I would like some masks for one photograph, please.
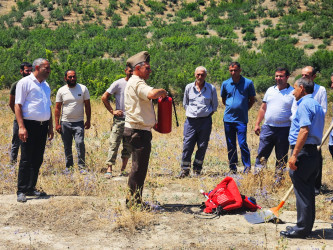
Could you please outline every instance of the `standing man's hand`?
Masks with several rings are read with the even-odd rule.
[[[123,111],[121,110],[115,110],[111,113],[115,116],[120,117],[124,116],[123,115]]]
[[[297,160],[297,157],[296,157],[292,155],[289,159],[288,164],[289,164],[289,168],[294,171],[298,170],[297,169],[297,166],[295,165]]]
[[[23,128],[19,128],[19,137],[22,142],[26,142],[28,137],[28,133],[25,127],[21,127]]]
[[[89,129],[91,126],[91,124],[89,120],[87,120],[84,125],[85,129]]]
[[[257,136],[259,136],[261,131],[261,129],[260,125],[255,125],[254,131]]]
[[[48,134],[48,140],[51,141],[54,137],[53,127],[49,127]]]
[[[56,126],[56,130],[60,135],[62,131],[61,129],[61,125],[59,124],[57,125]]]

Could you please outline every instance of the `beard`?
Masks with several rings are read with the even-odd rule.
[[[76,81],[74,82],[68,80],[67,82],[68,86],[73,87],[76,85]]]

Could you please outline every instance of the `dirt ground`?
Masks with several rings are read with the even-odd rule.
[[[242,214],[225,215],[219,218],[209,219],[196,218],[194,214],[199,208],[194,206],[205,200],[200,194],[182,189],[180,184],[175,184],[160,188],[158,198],[162,200],[168,199],[169,203],[165,205],[164,211],[144,213],[139,212],[139,216],[147,218],[142,227],[138,226],[132,231],[125,227],[120,227],[112,205],[119,201],[120,206],[124,207],[123,200],[111,201],[107,198],[101,197],[60,196],[50,195],[43,199],[29,198],[27,203],[21,204],[16,202],[16,195],[0,195],[0,249],[157,249],[278,249],[333,249],[333,230],[331,226],[331,221],[316,220],[311,238],[307,239],[283,239],[279,238],[279,232],[296,221],[296,211],[283,210],[280,217],[284,224],[263,223],[254,225],[247,222]],[[126,184],[126,178],[115,178],[111,181],[117,181],[121,184]],[[128,216],[128,221],[122,223],[131,223],[135,218],[123,213],[123,217]],[[151,192],[148,187],[144,192]]]

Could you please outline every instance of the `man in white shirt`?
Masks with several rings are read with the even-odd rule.
[[[74,138],[78,156],[78,163],[79,169],[82,174],[86,174],[85,150],[84,137],[84,130],[90,128],[91,114],[90,95],[86,86],[77,83],[76,71],[72,70],[67,70],[65,73],[65,80],[67,84],[59,89],[56,96],[55,119],[56,131],[61,134],[64,145],[66,160],[66,170],[71,170],[74,164],[73,160],[72,145],[73,138]],[[86,114],[86,121],[84,124],[84,109]],[[59,118],[61,113],[61,119]],[[61,112],[61,107],[62,109],[62,115]]]
[[[124,93],[127,82],[133,74],[133,71],[130,66],[126,65],[125,71],[126,77],[119,79],[111,84],[111,85],[102,96],[102,101],[107,110],[113,115],[113,122],[112,129],[110,135],[110,145],[108,154],[108,158],[106,162],[107,167],[107,171],[105,175],[106,178],[112,178],[112,166],[115,165],[118,149],[122,141],[123,143],[123,149],[121,153],[122,162],[122,166],[120,176],[125,176],[129,175],[125,171],[126,166],[131,153],[131,148],[130,144],[126,143],[123,136],[125,121]],[[116,104],[115,111],[111,106],[109,99],[111,95],[114,95]]]
[[[15,113],[19,129],[19,137],[22,142],[21,147],[21,156],[18,174],[18,179],[17,202],[26,202],[27,200],[26,196],[46,196],[45,192],[36,190],[36,185],[40,167],[43,161],[43,156],[45,148],[47,136],[48,135],[50,141],[54,137],[53,130],[50,95],[51,93],[50,87],[46,81],[51,71],[50,64],[46,59],[38,58],[33,63],[33,73],[25,77],[18,82],[16,87],[15,104]]]
[[[259,170],[265,165],[274,147],[275,148],[276,160],[275,181],[278,185],[283,175],[283,171],[285,168],[288,161],[288,156],[289,144],[288,139],[291,122],[290,120],[291,112],[291,107],[293,103],[294,97],[292,93],[294,89],[287,82],[290,74],[288,69],[280,67],[276,69],[275,76],[275,81],[276,85],[268,88],[263,99],[263,102],[259,110],[254,131],[256,135],[260,136],[260,141],[258,150],[258,154],[256,158],[255,167]],[[261,128],[260,124],[265,117],[265,122]]]
[[[326,115],[327,109],[327,95],[325,87],[319,85],[315,83],[314,84],[314,90],[312,94],[313,98],[320,104],[323,110],[325,115]],[[320,152],[320,164],[317,175],[316,179],[315,188],[315,193],[316,195],[320,194],[321,187],[322,183],[322,163],[323,161],[321,151]],[[316,77],[316,71],[314,67],[310,66],[307,66],[302,69],[302,77],[309,79],[314,82],[314,80]],[[292,111],[292,118],[294,117],[297,110],[297,102],[295,101],[293,102]]]

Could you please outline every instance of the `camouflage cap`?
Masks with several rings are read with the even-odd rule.
[[[138,53],[127,59],[126,65],[131,67],[132,68],[133,68],[138,64],[142,62],[148,62],[148,64],[150,60],[150,56],[148,52],[146,51],[142,51]]]

